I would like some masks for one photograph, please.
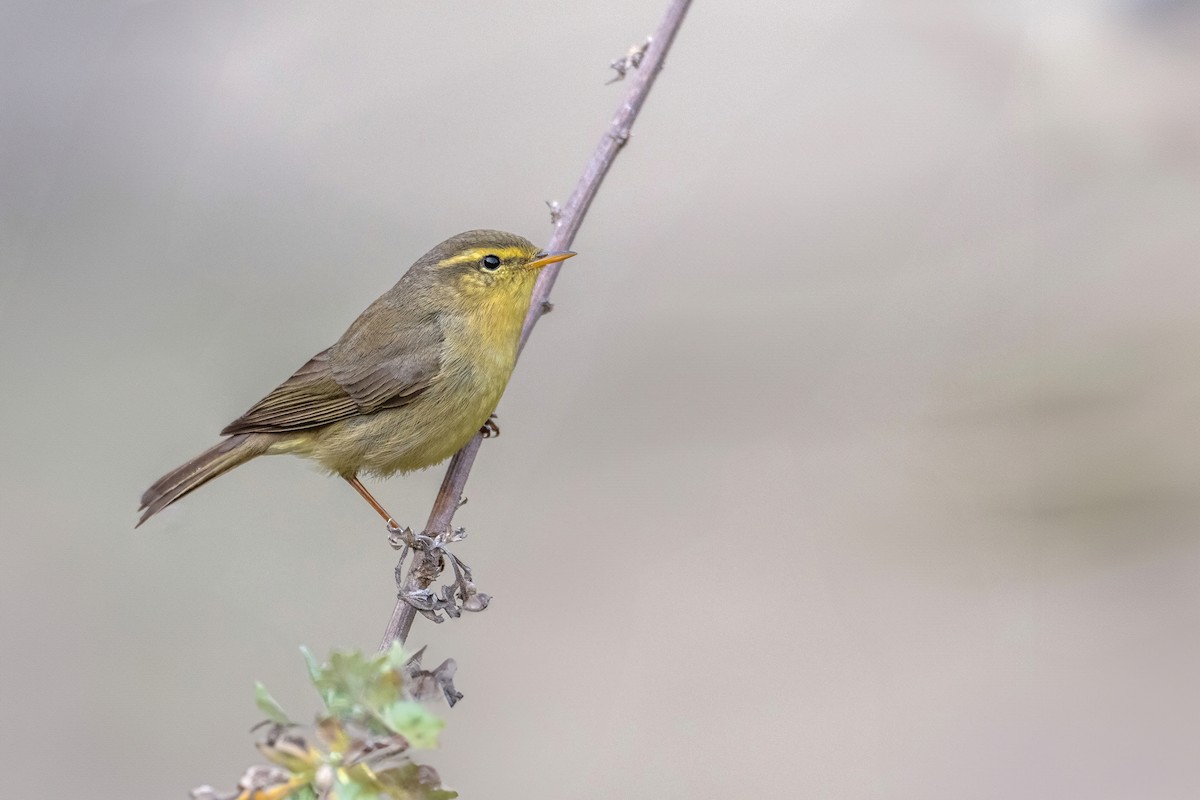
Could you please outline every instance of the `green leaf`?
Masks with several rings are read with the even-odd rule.
[[[318,800],[318,796],[316,790],[310,785],[306,785],[298,790],[290,796],[288,800]]]
[[[338,800],[377,800],[377,795],[374,793],[365,793],[358,783],[352,780],[339,777],[336,782],[332,795]]]
[[[394,651],[374,655],[369,658],[357,651],[347,652],[336,651],[331,653],[329,663],[318,667],[310,660],[310,677],[323,699],[330,714],[358,719],[378,726],[376,720],[384,708],[405,698],[403,673],[391,667],[391,660],[396,657]]]
[[[310,680],[315,683],[318,679],[321,672],[321,668],[316,659],[307,647],[301,646],[299,649],[305,661]]]
[[[318,665],[309,651],[303,650],[309,669],[310,678],[324,701],[330,718],[359,725],[374,735],[401,735],[415,748],[436,748],[439,734],[445,723],[412,699],[405,684],[407,654],[399,644],[393,644],[386,652],[367,656],[357,651],[333,651],[326,665]]]
[[[387,667],[397,672],[403,673],[405,665],[409,659],[409,655],[400,641],[393,640],[392,644],[384,654]]]
[[[330,699],[328,691],[320,684],[323,669],[311,652],[307,647],[301,646],[300,651],[305,661],[310,680],[317,689],[324,703],[328,706]]]
[[[405,737],[413,747],[428,749],[437,746],[439,733],[445,725],[444,721],[432,714],[423,706],[416,702],[404,700],[393,703],[382,709],[380,716],[384,723],[394,732]]]
[[[255,701],[258,708],[273,722],[282,725],[289,725],[293,724],[276,700],[272,697],[261,682],[255,682]]]

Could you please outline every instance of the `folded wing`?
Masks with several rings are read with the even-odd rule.
[[[224,435],[257,432],[285,432],[316,428],[350,417],[405,406],[431,386],[440,370],[443,338],[436,316],[399,321],[392,315],[364,315],[337,344],[317,354],[278,387],[222,431]]]

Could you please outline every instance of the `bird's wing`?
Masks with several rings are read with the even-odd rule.
[[[254,432],[286,432],[320,427],[342,419],[406,405],[432,385],[441,368],[442,330],[436,317],[405,321],[376,317],[353,326],[337,344],[316,355],[273,391],[222,431],[223,435]]]

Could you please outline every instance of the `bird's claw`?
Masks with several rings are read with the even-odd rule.
[[[388,540],[391,547],[397,550],[410,546],[409,542],[415,536],[411,528],[406,526],[402,527],[392,519],[389,519],[386,526],[389,536]]]
[[[500,428],[496,420],[498,416],[493,412],[480,429],[479,433],[486,439],[500,436]]]

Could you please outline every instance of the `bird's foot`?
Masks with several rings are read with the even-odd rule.
[[[466,538],[466,529],[459,527],[431,536],[427,533],[416,533],[409,527],[401,527],[390,519],[387,528],[389,532],[389,544],[396,550],[410,549],[416,551],[422,551],[440,556],[447,554],[446,548],[450,545]]]
[[[500,434],[500,428],[497,422],[497,415],[492,413],[482,427],[479,432],[485,439],[498,437]]]
[[[429,539],[423,534],[415,534],[410,527],[400,525],[389,517],[386,527],[389,534],[388,541],[391,547],[396,550],[400,550],[408,548],[415,549],[421,549],[417,546],[422,538]]]

